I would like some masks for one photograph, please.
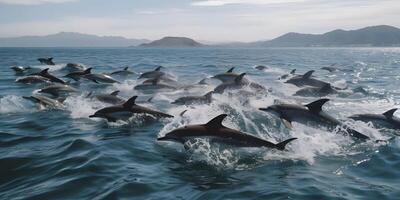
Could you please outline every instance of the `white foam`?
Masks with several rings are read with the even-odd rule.
[[[28,112],[32,111],[32,107],[27,104],[27,100],[26,100],[19,96],[12,95],[8,95],[1,98],[0,99],[0,113],[15,113]]]

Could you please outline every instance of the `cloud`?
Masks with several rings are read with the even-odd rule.
[[[49,4],[55,4],[59,3],[74,2],[79,0],[0,0],[0,4],[20,5],[32,5]]]
[[[196,6],[220,6],[232,4],[265,4],[263,5],[274,4],[293,3],[305,2],[307,0],[201,0],[191,3],[191,5]]]

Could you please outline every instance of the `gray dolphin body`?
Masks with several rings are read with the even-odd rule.
[[[50,94],[56,97],[62,96],[66,96],[72,93],[78,93],[79,91],[75,88],[68,85],[58,84],[54,84],[49,86],[48,86],[38,91],[41,93],[45,93]]]
[[[247,73],[243,73],[238,76],[237,76],[233,82],[223,83],[217,86],[214,90],[215,93],[217,93],[221,94],[228,90],[239,90],[245,87],[249,87],[249,88],[254,90],[258,92],[264,92],[266,91],[265,87],[262,86],[256,83],[250,82],[246,79],[244,79],[244,75]]]
[[[51,57],[49,58],[38,58],[37,60],[42,64],[51,65],[55,65],[55,64],[52,60],[54,59]]]
[[[16,72],[15,73],[21,74],[26,72],[32,69],[31,67],[27,66],[28,67],[18,66],[12,66],[11,69],[12,69]]]
[[[159,80],[161,79],[152,79],[151,82],[146,82],[146,81],[143,83],[135,86],[134,89],[137,90],[173,90],[178,89],[174,86],[168,85],[169,84],[163,83]]]
[[[148,114],[159,118],[172,118],[173,116],[168,114],[138,105],[135,102],[137,96],[133,96],[124,103],[119,105],[112,106],[101,109],[95,112],[93,115],[89,116],[91,118],[96,117],[100,118],[104,118],[111,122],[115,122],[119,119],[126,119],[132,116],[133,114],[138,113]]]
[[[268,69],[268,67],[263,65],[259,65],[254,68],[262,71]]]
[[[93,68],[89,68],[85,70],[75,71],[70,73],[64,76],[65,77],[70,78],[76,81],[79,81],[81,77],[85,76],[86,75],[91,73],[91,69]]]
[[[158,78],[162,76],[166,78],[172,79],[173,81],[174,77],[173,75],[172,75],[161,71],[162,66],[158,66],[155,70],[142,73],[139,77],[138,79],[142,79],[145,78],[150,79],[154,79]]]
[[[228,70],[228,71],[224,73],[218,74],[210,78],[212,78],[217,79],[224,83],[230,83],[235,81],[235,79],[240,75],[234,72],[233,71],[235,67],[233,67]]]
[[[327,67],[321,67],[321,69],[326,70],[330,72],[334,72],[337,71],[337,68],[333,67],[334,66],[331,66]]]
[[[187,90],[189,90],[199,88],[203,88],[209,85],[206,81],[208,79],[206,78],[203,79],[198,82],[198,83],[190,85],[186,85],[182,87],[180,87],[180,89]]]
[[[172,104],[180,105],[184,105],[201,104],[210,104],[212,101],[212,95],[213,91],[212,91],[202,96],[188,96],[179,98],[175,100]]]
[[[65,100],[64,98],[60,99],[53,99],[45,96],[39,95],[33,95],[31,96],[23,96],[23,98],[31,101],[40,105],[42,105],[46,107],[52,107],[54,108],[61,107],[64,100]]]
[[[109,75],[103,74],[94,74],[90,73],[83,76],[83,77],[96,83],[120,83],[120,82],[116,80]]]
[[[286,79],[290,76],[294,76],[296,71],[296,69],[295,69],[291,70],[292,71],[288,74],[285,74],[280,77],[279,76],[279,80]]]
[[[16,81],[15,82],[27,84],[31,84],[46,83],[51,83],[51,81],[47,78],[41,76],[35,75],[30,75],[28,76],[23,77],[16,79]]]
[[[295,104],[283,104],[273,105],[266,108],[260,108],[259,110],[270,112],[278,115],[282,120],[286,126],[291,127],[291,122],[296,122],[301,123],[306,125],[319,126],[323,126],[331,130],[335,129],[336,127],[340,126],[344,127],[345,131],[352,136],[358,139],[365,140],[369,139],[369,137],[350,128],[346,127],[343,123],[327,114],[322,110],[322,106],[330,99],[322,99],[315,101],[304,106]]]
[[[330,84],[328,83],[311,77],[314,70],[310,70],[312,71],[309,71],[303,75],[299,75],[292,78],[286,81],[285,83],[287,83],[295,85],[299,87],[306,86],[311,86],[321,88],[327,84]]]
[[[53,75],[52,75],[48,72],[49,68],[47,68],[43,70],[38,73],[31,74],[34,75],[38,75],[44,77],[48,79],[52,82],[57,83],[66,84],[66,82],[58,78]]]
[[[90,93],[86,96],[89,98],[93,98],[98,100],[99,101],[106,103],[115,105],[124,103],[126,101],[122,98],[118,97],[118,95],[119,91],[115,91],[109,94],[104,94],[92,95],[92,93]]]
[[[298,96],[302,96],[309,97],[314,96],[321,97],[333,94],[337,94],[338,92],[329,84],[327,84],[321,88],[315,87],[307,87],[299,90],[293,95]]]
[[[355,120],[357,120],[367,122],[372,122],[375,126],[385,128],[396,129],[400,129],[400,119],[392,115],[397,111],[397,108],[394,108],[382,114],[359,114],[348,117]]]
[[[85,70],[85,67],[82,65],[74,63],[66,63],[68,64],[64,67],[70,72],[83,71]]]
[[[124,69],[112,72],[111,75],[115,75],[126,76],[133,74],[135,74],[134,72],[129,70],[129,67],[125,67]]]
[[[276,144],[246,133],[226,127],[222,125],[222,121],[226,118],[227,114],[222,114],[210,120],[207,124],[190,125],[179,128],[172,131],[168,133],[164,136],[157,139],[159,141],[175,141],[183,143],[193,138],[207,137],[211,137],[217,141],[240,147],[263,147],[272,148],[280,150],[284,150],[286,145],[297,138],[291,138],[282,142]]]

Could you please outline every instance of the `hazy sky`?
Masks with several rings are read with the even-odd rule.
[[[200,40],[213,41],[249,41],[270,39],[287,32],[320,33],[339,28],[346,29],[354,29],[372,25],[386,24],[400,27],[400,0],[0,0],[0,37],[8,37],[26,35],[43,35],[55,33],[62,31],[68,31],[102,35],[114,35],[135,38],[157,39],[166,36],[185,36]]]

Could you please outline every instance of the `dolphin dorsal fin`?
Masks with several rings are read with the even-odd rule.
[[[43,70],[38,74],[48,74],[48,72],[49,68],[47,68]]]
[[[126,101],[123,105],[123,107],[127,108],[128,106],[128,108],[133,106],[134,104],[135,106],[135,101],[137,97],[138,96],[134,96],[132,97]]]
[[[153,98],[154,97],[151,97],[147,99],[147,102],[150,102],[148,103],[152,102]]]
[[[117,96],[120,91],[119,90],[115,90],[117,91],[113,91],[111,94],[110,92],[110,95]]]
[[[293,75],[294,73],[295,75],[296,70],[297,69],[294,69],[289,73]]]
[[[153,71],[160,71],[162,67],[163,66],[159,66]]]
[[[232,67],[225,73],[232,73],[235,68],[236,67]]]
[[[311,75],[316,71],[312,70],[311,70],[307,72],[303,75],[304,80],[305,79],[307,79],[311,77]]]
[[[245,75],[247,74],[245,73],[240,74],[238,77],[235,78],[235,83],[240,83]]]
[[[312,102],[306,105],[305,106],[312,112],[318,112],[322,111],[322,107],[325,103],[329,101],[329,99],[319,99],[319,100]]]
[[[397,111],[397,108],[395,108],[390,110],[389,110],[383,113],[384,116],[388,118],[392,118],[394,113]]]
[[[92,96],[93,92],[94,91],[90,91],[86,96],[86,98],[88,98]]]
[[[126,71],[130,68],[128,67],[126,67],[122,70]]]
[[[49,57],[48,60],[51,61],[53,60],[53,57]]]
[[[85,70],[84,71],[85,74],[90,74],[92,69],[91,67]]]
[[[206,78],[203,79],[198,82],[198,84],[203,85],[207,84],[206,79]]]
[[[210,128],[218,128],[223,127],[222,122],[227,116],[227,114],[223,114],[219,115],[216,117],[212,119],[207,123],[205,125]]]
[[[207,98],[208,98],[208,99],[212,97],[213,91],[211,91],[207,93],[203,96]]]

